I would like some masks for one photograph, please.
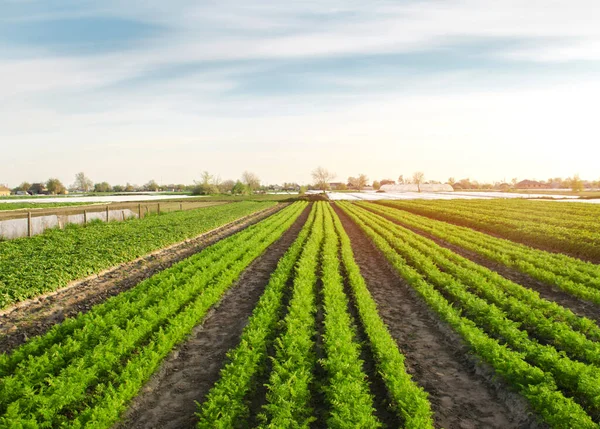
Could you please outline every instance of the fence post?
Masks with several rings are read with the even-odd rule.
[[[84,209],[83,213],[84,217],[84,225],[88,224],[87,223],[87,210]]]
[[[138,205],[138,218],[141,219],[142,217],[141,203],[139,204]]]
[[[182,206],[182,202],[180,202],[180,210],[183,210]]]
[[[160,203],[158,203],[157,206],[157,214],[161,215],[160,214]]]
[[[109,220],[109,207],[107,204],[106,209],[106,221],[108,224]]]
[[[31,237],[32,235],[33,230],[32,225],[32,218],[31,211],[28,211],[28,237]]]

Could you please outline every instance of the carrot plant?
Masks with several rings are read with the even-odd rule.
[[[269,428],[307,428],[314,421],[313,410],[311,406],[311,384],[314,378],[313,372],[316,363],[315,348],[316,323],[315,319],[316,309],[315,287],[317,279],[318,258],[323,239],[324,211],[323,203],[316,203],[316,215],[312,233],[305,246],[297,266],[293,283],[293,291],[284,322],[284,332],[276,339],[273,366],[267,387],[266,403],[259,417],[261,421],[260,427]]]
[[[413,381],[407,372],[404,363],[405,359],[378,313],[377,306],[371,295],[356,263],[349,238],[337,216],[334,219],[335,228],[341,243],[341,258],[360,319],[363,326],[375,359],[377,368],[384,382],[391,400],[391,407],[399,417],[406,429],[425,429],[434,427],[432,412],[427,393]]]
[[[562,428],[573,427],[596,428],[595,419],[598,383],[594,379],[598,377],[598,371],[593,367],[565,358],[549,346],[543,346],[527,338],[526,334],[518,329],[518,325],[507,319],[503,313],[495,307],[487,305],[483,300],[469,296],[460,288],[460,282],[444,277],[444,283],[436,281],[436,267],[421,259],[418,266],[410,266],[402,253],[410,251],[409,246],[399,250],[403,243],[388,229],[373,225],[361,209],[346,203],[339,204],[376,244],[396,269],[434,310],[461,335],[471,348],[526,397],[545,421],[553,427]],[[455,297],[452,303],[447,300],[447,294]],[[444,294],[436,289],[433,284],[444,289]],[[457,304],[467,311],[464,316]],[[577,398],[571,397],[573,392],[579,394]],[[566,389],[566,393],[562,392],[559,384]]]
[[[155,250],[195,236],[260,210],[274,205],[275,203],[240,202],[188,211],[174,212],[142,219],[131,219],[125,222],[94,223],[84,226],[71,225],[63,230],[53,229],[33,237],[0,242],[0,309],[15,303],[64,286],[72,281],[101,271],[124,262],[128,262]]]
[[[10,355],[2,357],[1,367],[3,372],[0,381],[0,425],[15,427],[108,427],[115,422],[128,403],[175,345],[184,340],[193,327],[200,322],[210,307],[216,303],[247,266],[290,227],[304,209],[307,203],[297,203],[240,233],[236,234],[159,274],[159,281],[149,279],[133,289],[97,306],[85,315],[77,317],[81,322],[63,332],[58,328],[47,334],[48,348],[44,349],[44,335],[32,345],[27,343]],[[119,317],[119,306],[114,306],[113,302],[135,302],[143,299],[148,293],[163,297],[145,308],[138,308],[134,314],[128,306],[122,306],[127,317]],[[214,261],[221,263],[215,272],[210,270]],[[23,353],[29,348],[33,350],[32,354]],[[96,327],[100,333],[95,336]]]
[[[248,419],[249,415],[248,395],[257,376],[263,373],[266,365],[268,345],[272,342],[281,310],[283,297],[288,283],[291,279],[297,262],[315,221],[315,205],[312,209],[307,222],[293,244],[279,262],[276,269],[271,275],[269,282],[242,334],[239,345],[227,354],[228,364],[221,370],[220,378],[208,394],[204,403],[200,405],[198,415],[199,421],[197,427],[202,428],[227,428],[234,427],[237,421]]]

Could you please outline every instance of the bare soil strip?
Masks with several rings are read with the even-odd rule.
[[[213,244],[269,216],[283,208],[287,204],[281,204],[244,217],[198,236],[159,250],[137,259],[73,283],[57,291],[28,300],[0,313],[0,353],[6,353],[24,343],[28,338],[45,333],[53,326],[68,317],[87,312],[94,306],[113,296],[132,288],[142,281]]]
[[[364,233],[338,207],[334,206],[351,241],[357,263],[378,306],[379,312],[406,359],[407,369],[415,381],[429,393],[437,427],[466,429],[471,428],[533,428],[546,426],[537,423],[524,398],[513,392],[500,380],[494,378],[493,370],[470,353],[458,335],[439,319],[416,294],[412,289],[390,266],[383,254],[375,247]]]
[[[562,306],[569,309],[577,315],[585,317],[595,321],[600,325],[600,307],[590,302],[581,299],[561,290],[554,286],[547,284],[536,279],[515,269],[489,259],[475,252],[453,244],[412,226],[405,225],[401,222],[382,214],[373,212],[396,224],[408,229],[426,238],[430,239],[440,246],[448,249],[468,259],[497,273],[511,281],[538,292],[541,297],[549,301],[553,301]]]
[[[226,352],[236,346],[243,330],[255,306],[279,260],[297,237],[309,214],[310,208],[308,206],[291,228],[260,257],[250,265],[217,306],[210,310],[203,323],[195,328],[187,341],[173,351],[131,404],[122,421],[116,428],[140,428],[182,429],[195,427],[197,406],[196,401],[201,402],[219,377],[219,372],[226,360]]]

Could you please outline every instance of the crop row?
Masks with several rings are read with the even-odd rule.
[[[155,250],[192,237],[258,211],[274,205],[274,203],[241,202],[204,208],[196,210],[175,212],[141,219],[131,219],[125,222],[94,223],[84,226],[70,224],[63,230],[48,230],[43,234],[28,238],[18,239],[0,243],[0,309],[42,293],[55,290],[66,285],[71,281],[90,275],[124,262],[128,262]]]
[[[596,427],[599,417],[600,372],[597,365],[597,344],[565,321],[548,312],[542,299],[536,306],[523,303],[506,289],[508,281],[502,282],[492,273],[416,234],[366,210],[343,202],[342,207],[373,240],[399,272],[440,316],[457,330],[476,353],[489,363],[529,400],[533,408],[553,427]]]
[[[387,201],[380,203],[388,206],[405,210],[413,213],[427,216],[439,220],[451,222],[458,225],[474,228],[481,231],[495,234],[528,245],[545,248],[569,254],[573,256],[596,261],[600,260],[600,229],[597,222],[585,222],[575,221],[560,225],[552,224],[546,221],[540,222],[539,217],[532,217],[525,214],[518,216],[510,216],[499,210],[479,212],[475,206],[450,206],[441,202]],[[582,224],[587,226],[586,230],[581,228]]]
[[[478,207],[500,211],[503,213],[510,213],[516,216],[524,214],[544,217],[549,220],[568,217],[567,218],[575,220],[593,219],[600,215],[600,207],[593,204],[556,204],[556,201],[540,200],[512,199],[495,199],[491,200],[453,200],[452,203],[458,203],[459,206]]]
[[[404,368],[404,359],[382,321],[353,257],[350,242],[337,217],[327,203],[315,203],[308,224],[280,263],[244,332],[239,346],[229,353],[229,362],[224,368],[218,381],[199,410],[199,428],[231,427],[234,422],[250,418],[249,404],[258,379],[268,375],[266,401],[258,418],[259,427],[308,427],[316,418],[314,409],[317,386],[322,386],[327,412],[326,425],[333,428],[379,427],[367,376],[364,372],[353,320],[348,311],[349,299],[345,292],[344,273],[368,340],[366,344],[373,352],[378,370],[385,382],[394,410],[407,428],[433,428],[430,406],[425,393],[413,383]],[[287,282],[291,284],[291,298],[284,317],[282,307]],[[320,300],[324,309],[322,329],[316,319]],[[316,362],[317,343],[321,343],[323,358]],[[267,374],[269,360],[267,356],[272,347],[273,352],[271,373]],[[322,365],[324,379],[319,379],[317,364]]]
[[[458,246],[475,252],[487,258],[517,270],[550,285],[553,285],[573,295],[600,305],[600,266],[564,255],[552,253],[532,248],[507,240],[498,238],[463,227],[417,215],[401,210],[394,209],[377,204],[359,203],[362,207],[391,218],[407,226],[421,230]]]
[[[8,355],[2,355],[0,359],[0,427],[108,427],[117,420],[126,405],[176,344],[182,341],[233,283],[247,266],[288,229],[306,207],[306,203],[295,203],[263,221],[227,238],[96,307],[87,313],[56,326],[44,335],[33,339]]]

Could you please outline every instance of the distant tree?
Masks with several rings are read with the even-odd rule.
[[[329,183],[335,178],[336,174],[320,166],[315,169],[311,173],[315,187],[323,192],[329,189]]]
[[[375,190],[379,190],[381,186],[380,182],[376,180],[375,182],[374,180],[372,185]]]
[[[26,192],[31,188],[31,184],[27,182],[23,182],[15,189],[18,191],[22,191]]]
[[[578,174],[576,174],[571,178],[567,179],[568,182],[570,187],[573,192],[580,192],[584,190],[584,185]]]
[[[195,195],[207,195],[219,193],[218,188],[215,184],[215,177],[207,171],[204,171],[201,175],[200,181],[195,181],[195,186],[192,192]]]
[[[53,195],[61,194],[65,194],[66,192],[66,188],[59,179],[55,178],[50,178],[46,183],[46,187],[48,192]]]
[[[398,184],[406,184],[406,182],[403,176],[404,175],[400,175],[398,179]]]
[[[125,187],[122,185],[116,185],[114,186],[113,187],[113,192],[117,192],[118,193],[123,192],[125,191]]]
[[[73,185],[73,188],[80,191],[87,192],[91,191],[94,186],[94,184],[92,180],[87,177],[86,176],[84,172],[81,172],[76,174],[75,181]]]
[[[348,187],[351,189],[359,189],[359,187],[358,178],[357,178],[353,176],[349,176],[347,180]]]
[[[124,189],[125,192],[134,192],[136,190],[134,186],[128,182],[127,183]]]
[[[448,184],[452,185],[456,183],[456,179],[454,177],[450,177],[447,182]]]
[[[144,185],[144,190],[147,191],[155,192],[159,190],[160,189],[159,186],[155,180],[150,180],[149,182]]]
[[[231,193],[234,195],[238,195],[243,194],[246,192],[246,188],[244,184],[239,180],[238,181],[237,180],[232,188]]]
[[[231,193],[236,182],[232,180],[225,180],[218,185],[219,192],[224,194]]]
[[[361,190],[367,186],[368,184],[368,177],[364,174],[360,174],[357,179],[357,185],[359,190]]]
[[[94,186],[94,192],[104,193],[109,192],[111,192],[112,189],[109,183],[105,182],[99,182],[101,183],[96,183]]]
[[[512,178],[511,180],[511,184],[513,188],[515,188],[518,182],[518,178]]]
[[[302,195],[304,195],[305,194],[307,190],[307,186],[305,185],[301,186],[300,186],[299,190],[299,194]]]
[[[425,175],[423,172],[417,171],[419,172],[415,172],[412,177],[413,183],[417,185],[419,194],[421,191],[421,184],[423,183]]]
[[[393,180],[389,179],[384,179],[380,181],[380,184],[381,186],[391,184],[389,185],[394,185],[397,183]]]
[[[255,174],[251,172],[245,170],[242,174],[242,181],[246,188],[249,194],[253,194],[255,190],[259,188],[260,186],[260,181],[259,177]]]

